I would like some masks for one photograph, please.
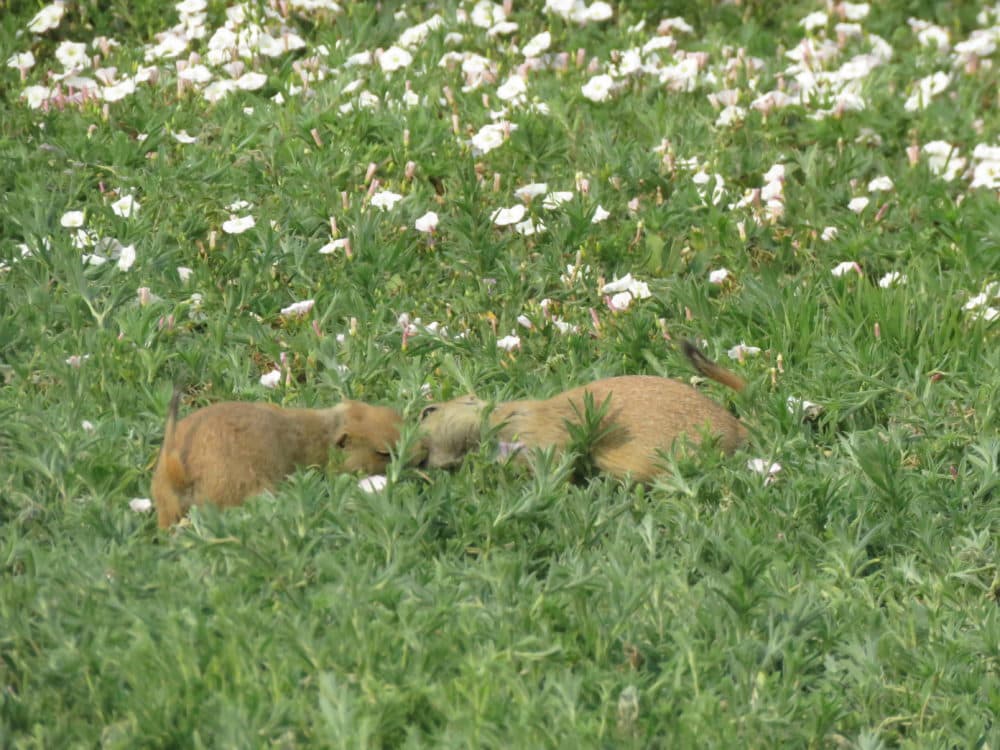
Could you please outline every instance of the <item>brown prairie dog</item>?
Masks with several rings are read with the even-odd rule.
[[[243,402],[222,402],[198,410],[177,421],[178,391],[171,401],[163,444],[152,481],[152,494],[157,509],[159,526],[165,528],[178,521],[192,504],[211,503],[224,507],[239,505],[249,497],[269,490],[299,467],[326,466],[332,449],[337,448],[344,452],[338,468],[346,472],[360,471],[372,474],[384,471],[390,460],[390,450],[399,438],[402,419],[394,409],[347,400],[329,409],[291,409],[267,403]],[[422,453],[411,458],[415,461],[422,459]]]
[[[675,440],[683,435],[694,444],[700,443],[703,429],[717,437],[721,448],[730,454],[747,440],[747,429],[722,406],[682,382],[655,376],[620,376],[600,380],[570,390],[545,400],[524,400],[497,404],[488,415],[489,424],[497,429],[500,442],[528,449],[552,447],[563,451],[571,440],[565,422],[579,423],[584,411],[584,393],[592,394],[595,409],[611,398],[601,427],[607,431],[592,447],[592,459],[599,470],[620,478],[631,476],[635,481],[646,482],[663,472],[661,453],[669,451]],[[465,396],[451,401],[426,407],[421,415],[427,466],[452,467],[479,443],[485,403],[472,396]],[[699,373],[740,391],[745,385],[739,377],[708,359],[690,343],[684,342],[684,351]]]

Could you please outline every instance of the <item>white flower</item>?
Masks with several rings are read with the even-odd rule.
[[[363,491],[370,494],[380,492],[387,486],[388,481],[386,476],[382,475],[371,475],[358,480],[358,487]]]
[[[868,205],[870,201],[868,197],[861,196],[853,199],[849,202],[848,207],[853,212],[860,214]]]
[[[57,47],[55,51],[55,56],[63,66],[65,70],[69,71],[89,67],[90,63],[90,59],[87,55],[86,44],[77,42],[67,41],[63,41]]]
[[[822,405],[811,401],[794,396],[789,396],[786,401],[787,408],[789,413],[794,414],[801,410],[802,415],[813,419],[823,411]]]
[[[710,271],[709,276],[709,283],[716,285],[720,285],[724,283],[726,279],[730,276],[730,271],[724,267],[716,270]]]
[[[666,34],[672,31],[679,31],[685,33],[692,33],[695,29],[682,17],[670,17],[672,18],[663,19],[658,26],[657,33],[662,34]]]
[[[1000,161],[1000,146],[993,146],[983,143],[975,145],[972,156],[975,160],[994,161]]]
[[[82,420],[81,427],[85,432],[90,433],[94,432],[96,428],[92,422],[88,420]]]
[[[238,212],[242,210],[251,208],[252,204],[245,200],[240,199],[235,201],[229,205],[225,207],[227,211],[234,212]]]
[[[210,103],[214,103],[219,101],[236,89],[236,85],[234,81],[227,79],[219,79],[209,84],[202,92],[203,98]]]
[[[920,79],[916,83],[916,89],[904,104],[904,109],[911,112],[927,107],[932,97],[946,89],[951,80],[951,76],[947,73],[939,71],[931,75]]]
[[[800,21],[800,25],[808,31],[827,26],[828,20],[827,14],[821,11],[817,11],[807,15]]]
[[[936,175],[941,175],[946,181],[951,181],[963,171],[967,162],[965,158],[959,156],[958,149],[947,142],[938,140],[929,142],[923,146],[921,150],[926,157],[928,168]]]
[[[547,183],[531,183],[518,188],[514,192],[515,196],[525,201],[548,192],[548,187]]]
[[[514,225],[514,228],[517,233],[526,236],[531,236],[543,233],[546,229],[545,225],[541,222],[534,222],[530,217],[525,220]]]
[[[280,382],[282,374],[280,369],[275,369],[262,375],[259,380],[260,384],[261,385],[266,388],[275,388]]]
[[[503,101],[511,101],[515,102],[524,101],[525,95],[527,91],[527,87],[524,79],[516,75],[512,75],[497,90],[497,97]]]
[[[893,190],[894,186],[892,179],[887,176],[881,176],[871,180],[868,184],[868,192],[887,191]]]
[[[517,335],[513,334],[504,337],[498,340],[497,343],[498,348],[510,351],[520,348],[520,339]]]
[[[557,208],[564,203],[573,199],[573,191],[554,191],[547,194],[543,200],[543,206],[545,209],[552,210]]]
[[[523,327],[529,330],[534,328],[533,324],[528,316],[522,314],[517,317],[517,323]]]
[[[132,195],[125,195],[118,200],[111,204],[111,208],[116,215],[122,217],[131,217],[137,214],[140,209],[140,204],[136,201]]]
[[[341,249],[349,247],[349,238],[339,238],[341,239],[336,239],[322,246],[318,251],[319,254],[332,254]]]
[[[484,0],[480,0],[473,8],[470,15],[471,22],[477,27],[487,29],[496,24],[506,20],[506,15],[501,5]]]
[[[730,105],[723,108],[720,112],[715,122],[716,127],[726,127],[741,122],[745,119],[747,113],[745,108],[735,105]]]
[[[374,194],[371,199],[371,205],[384,211],[390,210],[401,200],[403,196],[394,192],[386,190],[382,190]]]
[[[225,221],[222,225],[222,230],[228,234],[242,234],[255,226],[255,219],[251,214],[244,217],[239,217],[232,215],[229,220]]]
[[[779,463],[773,463],[761,458],[748,459],[747,466],[748,469],[765,477],[765,484],[771,483],[775,476],[783,469]]]
[[[499,208],[491,214],[491,220],[498,226],[508,226],[520,222],[524,217],[526,210],[524,204],[516,204],[509,208]]]
[[[314,299],[308,299],[302,301],[296,302],[281,309],[280,314],[283,316],[303,317],[314,307]]]
[[[171,134],[173,138],[180,143],[185,144],[191,144],[197,142],[197,137],[192,136],[187,133],[186,130],[181,130]]]
[[[85,266],[93,266],[95,267],[102,266],[109,261],[102,255],[98,255],[95,253],[85,253],[79,257]]]
[[[741,343],[729,349],[727,353],[730,359],[742,361],[746,356],[755,356],[759,354],[761,350],[759,347],[746,345],[745,342],[741,342]]]
[[[584,15],[586,20],[597,22],[607,20],[611,18],[613,14],[613,9],[608,3],[598,0],[587,7]]]
[[[610,217],[610,212],[605,209],[599,204],[595,209],[591,222],[595,224],[600,223],[604,221]]]
[[[377,109],[381,102],[378,96],[369,91],[365,90],[360,93],[358,97],[358,105],[363,109]]]
[[[849,261],[843,261],[833,268],[830,272],[836,277],[840,277],[851,272],[857,273],[859,275],[863,275],[862,269],[857,262]]]
[[[153,504],[151,500],[147,498],[134,498],[129,501],[129,506],[132,511],[138,513],[145,513],[151,511],[153,508]]]
[[[536,57],[548,50],[551,45],[551,32],[545,31],[533,37],[525,45],[520,52],[527,58],[531,58]]]
[[[544,11],[554,13],[564,18],[568,19],[576,6],[583,4],[578,0],[546,0]]]
[[[127,271],[134,265],[136,258],[136,251],[134,245],[127,245],[118,248],[118,255],[117,266],[120,271]]]
[[[393,46],[383,52],[379,60],[379,64],[383,72],[390,73],[408,66],[412,63],[413,57],[411,53],[401,47]]]
[[[438,224],[439,218],[435,211],[429,211],[415,221],[415,227],[419,232],[430,233],[434,231]]]
[[[990,301],[992,297],[991,290],[988,288],[987,290],[970,298],[963,306],[963,310],[974,310],[984,306]]]
[[[629,272],[623,277],[606,284],[600,290],[602,294],[616,294],[620,292],[627,291],[634,297],[638,299],[644,299],[652,296],[647,283],[635,280]]]
[[[607,301],[608,307],[614,312],[626,311],[631,305],[633,298],[632,294],[627,291],[623,291],[610,296]]]
[[[371,65],[373,58],[372,53],[366,50],[352,55],[347,58],[344,63],[344,67],[366,66]]]
[[[13,68],[24,70],[29,69],[35,65],[36,61],[34,56],[31,51],[20,53],[16,53],[10,56],[7,61],[7,66]]]
[[[850,21],[858,21],[868,17],[870,10],[870,3],[863,3],[841,2],[839,8],[844,17]]]
[[[85,219],[83,211],[70,211],[65,213],[64,213],[60,220],[61,227],[69,228],[77,228],[83,226]]]
[[[411,48],[424,43],[428,36],[431,30],[436,29],[444,25],[444,19],[440,14],[436,14],[426,21],[418,24],[403,31],[400,35],[398,41],[401,46]]]
[[[601,75],[593,76],[588,82],[581,87],[581,91],[586,98],[595,102],[602,102],[607,100],[610,96],[611,90],[614,82],[610,75],[603,74]]]
[[[1000,188],[1000,161],[987,160],[976,164],[973,170],[973,178],[970,184],[970,188],[984,187],[995,190]]]
[[[136,84],[134,80],[127,78],[118,83],[110,86],[103,87],[101,91],[101,97],[104,101],[111,102],[119,101],[134,93],[136,89]]]
[[[519,28],[517,22],[505,21],[496,24],[487,30],[487,36],[489,37],[506,36],[512,34]]]
[[[20,98],[25,100],[29,108],[34,109],[38,109],[49,99],[52,94],[52,90],[48,87],[37,85],[33,85],[25,88],[21,93]]]
[[[567,322],[556,316],[551,319],[552,323],[561,334],[577,333],[579,330],[578,326]]]
[[[197,64],[185,68],[178,73],[178,78],[191,83],[204,84],[212,80],[214,76],[211,70],[206,66],[202,64]]]
[[[907,281],[907,277],[899,272],[895,271],[892,271],[885,274],[878,282],[878,286],[881,288],[888,288],[892,286],[901,285],[905,284]]]
[[[828,242],[831,241],[837,237],[839,231],[836,227],[832,226],[828,226],[823,229],[821,236],[821,240]]]
[[[29,23],[27,29],[33,33],[40,34],[55,28],[59,25],[65,11],[65,6],[63,2],[55,2],[41,9],[32,19]]]
[[[258,90],[267,84],[267,75],[257,72],[247,72],[234,81],[236,88],[243,90],[251,91]]]
[[[983,310],[973,314],[973,318],[980,318],[988,322],[992,322],[1000,318],[1000,309],[992,307],[987,307]]]
[[[176,269],[179,277],[182,282],[187,282],[193,274],[193,269],[187,267],[181,266]]]
[[[476,155],[488,153],[504,143],[505,133],[508,128],[512,131],[516,129],[516,125],[500,122],[484,125],[471,139],[471,144]]]

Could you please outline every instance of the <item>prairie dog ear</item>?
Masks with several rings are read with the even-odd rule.
[[[349,402],[344,402],[328,410],[329,416],[329,425],[328,423],[329,435],[331,444],[339,448],[344,448],[349,442],[348,418]]]
[[[438,410],[438,405],[428,405],[422,409],[420,413],[419,420],[421,422],[425,421],[425,419],[433,413]]]

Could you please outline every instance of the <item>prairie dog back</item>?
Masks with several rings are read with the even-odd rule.
[[[649,481],[662,471],[660,453],[668,451],[677,439],[683,436],[693,444],[700,443],[704,432],[717,437],[722,450],[730,454],[746,440],[747,432],[741,423],[723,407],[684,383],[656,376],[621,376],[601,380],[575,388],[544,401],[515,401],[499,405],[490,417],[491,424],[498,425],[501,440],[522,444],[526,447],[553,447],[564,450],[571,439],[565,423],[579,423],[585,407],[585,394],[591,394],[595,406],[600,406],[607,398],[609,406],[600,426],[607,432],[591,447],[593,462],[603,472],[619,477],[630,475],[638,481]]]
[[[393,409],[349,400],[329,409],[288,409],[267,403],[243,402],[222,402],[197,410],[180,421],[176,419],[178,394],[174,395],[166,425],[164,441],[152,482],[152,494],[157,508],[159,525],[164,528],[178,521],[191,505],[207,502],[224,507],[238,505],[251,496],[269,490],[300,466],[327,466],[333,448],[340,449],[338,470],[374,473],[383,472],[390,459],[390,450],[398,440],[402,419]]]
[[[681,435],[694,444],[699,444],[704,433],[715,436],[724,452],[731,453],[746,441],[747,429],[726,409],[685,383],[663,377],[638,375],[607,378],[572,389],[545,400],[520,400],[498,404],[488,415],[489,424],[497,429],[500,441],[526,448],[552,447],[562,451],[569,445],[570,437],[566,424],[578,424],[585,408],[585,393],[592,395],[596,407],[608,400],[608,408],[601,425],[607,432],[590,448],[597,469],[618,477],[630,476],[638,481],[649,481],[662,471],[660,453],[668,451]],[[434,467],[452,467],[479,442],[480,428],[487,405],[473,396],[465,397],[427,407],[421,416],[428,465]],[[692,345],[693,354],[688,355],[699,371],[738,390],[743,389],[743,380],[706,358]]]

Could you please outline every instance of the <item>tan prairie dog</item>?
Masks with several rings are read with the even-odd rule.
[[[497,404],[488,415],[489,426],[496,428],[502,448],[553,448],[563,451],[572,440],[566,423],[579,424],[584,413],[584,394],[590,393],[597,409],[610,397],[607,411],[601,424],[604,434],[593,444],[591,458],[599,471],[621,478],[628,476],[639,482],[647,482],[663,472],[661,453],[669,451],[676,439],[684,435],[694,444],[699,443],[704,430],[717,437],[721,448],[730,454],[747,440],[747,429],[722,406],[685,383],[657,376],[622,376],[607,378],[569,390],[546,400],[524,400]],[[484,411],[488,405],[473,396],[464,396],[451,401],[426,407],[421,414],[422,439],[427,452],[426,465],[432,467],[451,467],[459,463],[464,455],[479,445]],[[746,384],[738,376],[708,359],[691,343],[683,342],[683,350],[699,373],[741,392]]]
[[[402,419],[394,409],[349,400],[327,409],[284,408],[268,403],[246,402],[222,402],[198,410],[177,421],[179,391],[171,400],[162,447],[152,481],[152,491],[160,527],[166,528],[179,520],[193,504],[212,503],[223,507],[239,505],[247,498],[273,488],[297,468],[311,466],[327,467],[333,448],[343,452],[337,469],[347,472],[361,471],[369,474],[382,473],[390,461],[390,452],[399,438]],[[422,447],[412,458],[415,463],[423,459]]]

